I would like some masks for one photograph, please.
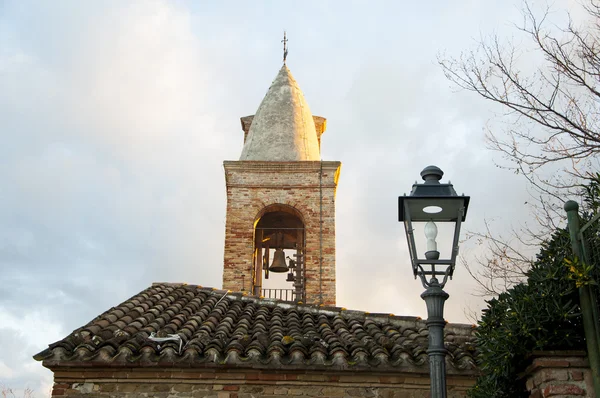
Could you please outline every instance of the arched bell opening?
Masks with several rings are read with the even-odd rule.
[[[286,205],[276,204],[264,208],[259,214],[255,222],[254,233],[254,249],[253,294],[290,301],[304,301],[304,266],[303,257],[305,246],[305,230],[302,215],[295,209]]]

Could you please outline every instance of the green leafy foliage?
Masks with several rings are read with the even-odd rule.
[[[579,308],[578,295],[575,283],[570,277],[569,268],[565,266],[565,261],[571,254],[569,235],[566,230],[559,230],[543,246],[536,260],[527,274],[527,282],[517,285],[488,302],[488,308],[484,310],[476,333],[478,342],[479,364],[483,374],[468,395],[473,398],[485,397],[489,398],[528,397],[524,385],[524,381],[517,375],[525,369],[528,357],[533,350],[585,349],[584,337]]]
[[[476,332],[478,349],[478,361],[482,374],[475,385],[469,392],[470,398],[513,398],[528,397],[523,380],[519,375],[527,366],[529,357],[533,351],[575,349],[586,349],[579,303],[578,287],[588,284],[595,286],[600,279],[600,267],[595,260],[584,263],[581,259],[573,258],[569,233],[565,228],[556,231],[542,246],[527,275],[526,282],[517,285],[487,302],[488,307],[484,310]],[[600,211],[600,175],[585,188],[583,195],[584,203],[582,224]],[[589,236],[584,239],[589,246],[600,247],[600,219],[589,228]]]

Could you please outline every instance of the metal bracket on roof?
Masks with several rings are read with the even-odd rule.
[[[167,337],[156,337],[155,331],[154,333],[153,331],[147,339],[159,343],[169,341],[178,341],[179,343],[179,348],[178,353],[180,356],[182,348],[183,342],[183,341],[180,335],[176,334],[168,334]],[[160,344],[158,344],[158,348],[160,351]]]
[[[220,299],[219,299],[215,305],[215,307],[225,298],[230,291],[228,290],[227,290]]]

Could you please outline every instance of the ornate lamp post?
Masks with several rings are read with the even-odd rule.
[[[442,170],[435,166],[428,166],[420,173],[425,183],[419,184],[415,183],[409,196],[399,196],[399,218],[404,224],[411,259],[414,276],[420,278],[425,290],[421,295],[427,306],[428,318],[426,322],[429,333],[429,347],[427,351],[430,364],[431,394],[432,398],[446,398],[446,381],[445,358],[447,350],[444,345],[443,334],[445,323],[443,315],[444,302],[449,296],[443,289],[448,279],[452,277],[457,256],[461,222],[465,220],[468,205],[470,198],[466,196],[458,196],[451,183],[439,183],[443,175]],[[450,252],[441,258],[438,250],[436,241],[438,230],[436,223],[448,223],[454,226],[453,239]],[[419,256],[416,248],[413,223],[418,224],[424,224],[424,233],[426,240],[424,257]]]

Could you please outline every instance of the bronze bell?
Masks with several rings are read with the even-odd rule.
[[[269,266],[269,271],[277,273],[283,273],[288,271],[288,268],[285,261],[285,254],[283,250],[284,249],[279,248],[274,251],[273,261],[270,267]]]

